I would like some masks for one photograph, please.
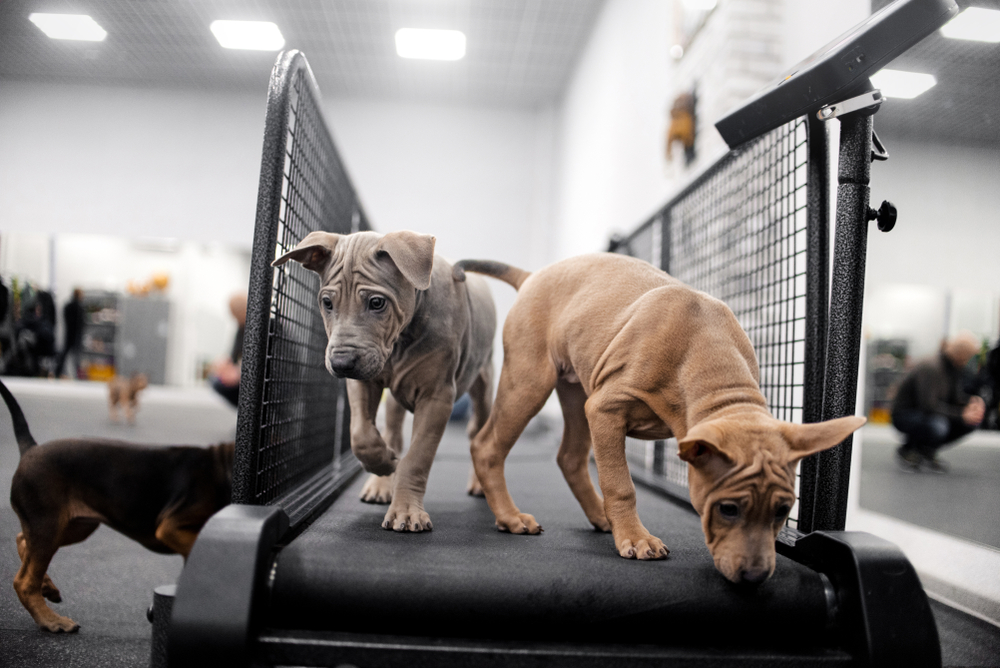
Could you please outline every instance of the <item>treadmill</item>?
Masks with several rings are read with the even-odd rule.
[[[610,535],[592,531],[554,463],[558,434],[536,423],[522,437],[505,464],[512,493],[547,529],[540,537],[499,534],[485,500],[464,494],[470,460],[464,427],[447,430],[424,499],[436,528],[420,534],[399,534],[379,527],[385,507],[360,503],[361,467],[351,453],[345,385],[324,370],[325,331],[315,301],[317,277],[294,262],[275,269],[269,265],[312,230],[348,233],[371,228],[320,111],[320,93],[304,54],[289,50],[278,56],[269,89],[246,325],[231,505],[214,515],[203,529],[177,584],[153,661],[172,666],[828,666],[941,665],[935,621],[914,569],[896,546],[869,534],[845,531],[851,440],[802,462],[798,480],[799,502],[778,540],[778,563],[773,578],[754,589],[733,585],[716,572],[685,490],[685,469],[673,454],[676,443],[631,441],[626,444],[643,522],[672,549],[667,560],[645,563],[618,558]],[[762,387],[777,418],[807,422],[854,414],[867,228],[871,219],[890,230],[896,215],[889,204],[876,211],[867,205],[870,164],[887,155],[871,124],[882,98],[867,77],[958,13],[953,0],[897,0],[811,57],[717,123],[732,150],[623,240],[617,250],[641,257],[731,304],[761,358]],[[835,117],[842,124],[832,279],[829,274],[826,124]]]

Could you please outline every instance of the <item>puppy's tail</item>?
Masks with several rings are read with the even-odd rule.
[[[487,260],[460,260],[453,265],[453,280],[461,282],[465,280],[465,271],[471,271],[477,273],[484,274],[503,281],[518,289],[529,276],[530,272],[499,262]]]
[[[26,419],[17,401],[4,384],[0,380],[0,392],[10,412],[16,438],[21,456],[25,454],[27,450],[37,444],[29,429]]]

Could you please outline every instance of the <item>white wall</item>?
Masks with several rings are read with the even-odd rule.
[[[437,235],[437,253],[455,259],[466,257],[493,257],[526,267],[531,261],[526,240],[538,235],[537,228],[545,224],[536,213],[545,207],[549,194],[535,167],[548,164],[543,128],[535,112],[469,107],[452,107],[333,98],[325,101],[324,108],[337,144],[372,224],[380,231],[408,229]]]
[[[613,0],[606,3],[571,78],[558,113],[558,142],[554,245],[551,260],[605,249],[611,231],[631,229],[664,202],[671,186],[664,175],[663,147],[671,69],[669,54],[673,5],[656,0]]]
[[[630,231],[658,208],[698,172],[726,150],[713,125],[718,118],[792,64],[816,50],[870,14],[870,0],[728,0],[720,3],[679,63],[668,55],[674,39],[674,3],[651,0],[609,0],[603,9],[567,87],[558,112],[557,129],[558,143],[552,259],[604,249],[612,231]],[[669,108],[675,96],[697,82],[699,102],[698,160],[690,169],[683,167],[678,157],[668,166],[663,151]]]
[[[177,238],[205,242],[219,242],[251,247],[266,97],[266,93],[254,96],[192,91],[116,88],[4,81],[0,81],[0,223],[0,231],[65,232]]]
[[[436,252],[449,259],[476,258],[496,259],[531,270],[546,264],[546,257],[552,157],[551,111],[496,110],[485,108],[390,103],[367,100],[334,98],[325,101],[326,115],[347,168],[372,224],[379,232],[408,229],[437,236]],[[516,293],[508,285],[490,281],[498,313],[498,324],[502,324]],[[495,358],[497,371],[503,356],[498,325]]]
[[[871,14],[871,0],[838,0],[832,3],[828,0],[784,0],[784,25],[781,32],[783,41],[782,56],[782,70],[789,68],[814,53],[863,20]]]

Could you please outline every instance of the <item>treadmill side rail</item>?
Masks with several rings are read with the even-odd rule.
[[[816,531],[798,538],[793,547],[779,541],[777,545],[779,552],[828,576],[832,582],[837,595],[837,620],[853,654],[866,666],[898,666],[938,668],[942,665],[940,645],[935,621],[927,598],[914,568],[899,548],[889,541],[864,532],[838,532]]]
[[[202,529],[179,579],[168,636],[168,666],[190,668],[199,666],[250,665],[250,637],[255,616],[264,606],[258,594],[263,587],[271,562],[270,557],[275,545],[288,528],[288,519],[283,510],[273,506],[253,506],[233,504],[216,513]]]

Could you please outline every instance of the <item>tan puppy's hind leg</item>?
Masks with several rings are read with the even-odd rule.
[[[492,407],[493,399],[493,384],[492,380],[493,372],[492,363],[488,363],[482,370],[469,392],[472,403],[472,412],[467,427],[467,433],[471,444],[478,432],[487,421]],[[467,493],[473,496],[484,497],[483,489],[476,474],[474,466],[471,466],[467,489]]]
[[[557,456],[557,462],[568,484],[592,525],[599,531],[611,532],[611,525],[607,518],[604,507],[604,502],[597,493],[589,473],[589,456],[591,449],[591,440],[589,427],[584,408],[587,397],[580,384],[560,380],[556,387],[565,423],[561,444]]]
[[[474,439],[472,446],[473,463],[488,503],[496,518],[496,525],[499,530],[519,534],[538,534],[543,530],[532,515],[520,512],[509,493],[504,476],[504,462],[510,450],[528,423],[541,409],[556,384],[557,372],[548,358],[538,361],[528,358],[520,363],[511,362],[508,356],[503,365],[496,398],[487,423]]]
[[[635,490],[625,456],[624,443],[626,428],[620,409],[604,409],[601,395],[596,393],[587,400],[585,409],[593,441],[600,483],[605,497],[605,510],[612,529],[616,547],[621,557],[644,560],[665,558],[669,551],[660,539],[650,534],[640,520],[636,508]]]
[[[386,398],[385,414],[386,418],[386,431],[385,436],[386,446],[400,458],[403,448],[403,427],[406,411],[389,392]],[[364,484],[360,494],[360,499],[365,503],[386,504],[391,502],[395,473],[388,476],[379,476],[371,474]]]

